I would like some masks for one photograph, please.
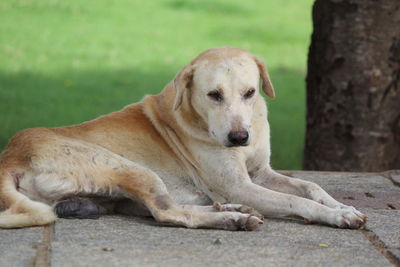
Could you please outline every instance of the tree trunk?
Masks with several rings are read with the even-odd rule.
[[[313,9],[314,30],[309,52],[307,83],[307,128],[304,163],[304,169],[314,170],[367,171],[379,171],[400,168],[400,0],[316,0]]]

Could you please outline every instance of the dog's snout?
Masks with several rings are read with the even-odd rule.
[[[235,146],[237,146],[246,145],[247,141],[248,141],[249,137],[248,131],[242,130],[240,131],[231,131],[228,135],[228,139],[231,144]]]

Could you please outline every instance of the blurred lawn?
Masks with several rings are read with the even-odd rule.
[[[277,94],[276,100],[268,100],[272,133],[272,166],[279,169],[300,169],[304,139],[305,119],[305,85],[304,81],[307,51],[311,29],[311,10],[312,0],[249,0],[245,1],[233,0],[75,0],[1,0],[0,5],[0,150],[6,145],[8,139],[20,129],[39,126],[55,126],[78,123],[121,108],[129,103],[140,100],[145,94],[158,93],[183,65],[204,50],[212,47],[229,45],[247,49],[266,60]]]

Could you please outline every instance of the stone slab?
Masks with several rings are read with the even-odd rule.
[[[36,255],[36,246],[41,242],[43,229],[38,227],[39,228],[13,229],[12,230],[6,229],[0,229],[0,266],[32,266],[34,259]]]
[[[203,266],[207,265],[218,266],[321,266],[390,266],[389,262],[366,240],[361,231],[337,229],[318,225],[305,225],[298,221],[267,219],[265,225],[257,232],[235,232],[199,229],[195,230],[176,227],[158,225],[154,220],[135,217],[107,216],[97,220],[59,220],[56,225],[56,235],[52,245],[52,266],[193,266]]]
[[[361,209],[368,217],[367,228],[375,233],[385,245],[389,248],[394,249],[392,248],[400,249],[400,210],[381,210]]]
[[[391,253],[396,257],[399,262],[400,262],[400,249],[391,249]]]
[[[314,182],[320,185],[327,190],[344,190],[358,192],[400,192],[400,188],[393,185],[389,178],[377,173],[358,173],[336,172],[317,172],[295,171],[282,171],[282,173],[286,174],[292,177],[298,178]]]
[[[360,230],[347,230],[318,225],[305,225],[299,221],[267,218],[264,226],[257,232],[234,232],[200,229],[194,230],[157,224],[153,219],[118,216],[106,216],[96,220],[58,220],[55,227],[55,235],[52,245],[51,266],[202,266],[206,265],[217,266],[378,266],[391,266],[388,260],[376,249]],[[289,172],[290,176],[316,182],[341,201],[351,205],[355,203],[362,211],[370,217],[366,227],[376,234],[392,254],[400,261],[400,210],[396,210],[400,187],[393,184],[393,174],[372,174],[312,172],[298,172]],[[29,228],[18,230],[0,230],[0,266],[31,266],[36,253],[36,247],[42,240],[43,228]],[[394,209],[386,205],[390,203]]]
[[[400,264],[400,210],[380,210],[362,209],[362,213],[363,212],[368,215],[367,229],[368,229],[374,233],[379,237],[379,240],[383,242],[387,248],[391,253],[397,260]]]
[[[393,171],[389,173],[390,176],[393,181],[396,185],[400,186],[400,170],[395,170],[397,171]]]

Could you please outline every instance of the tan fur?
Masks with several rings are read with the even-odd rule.
[[[270,167],[269,128],[265,103],[258,91],[247,100],[243,96],[247,91],[257,87],[261,78],[263,89],[268,96],[274,97],[275,93],[264,63],[252,54],[236,48],[223,47],[205,51],[183,68],[159,95],[147,96],[140,102],[128,106],[121,110],[78,125],[55,128],[38,128],[21,131],[11,139],[0,160],[0,207],[3,211],[0,215],[0,228],[24,227],[51,223],[56,218],[50,207],[57,202],[74,196],[93,197],[105,197],[118,200],[128,198],[144,205],[157,220],[193,228],[208,227],[233,230],[238,229],[254,230],[262,222],[262,216],[248,208],[243,208],[241,204],[252,206],[266,215],[300,216],[310,220],[339,226],[358,227],[363,224],[365,219],[361,213],[334,200],[317,185],[285,177],[274,172]],[[241,130],[249,132],[249,139],[240,146],[231,146],[228,133]],[[223,93],[223,101],[217,102],[209,98],[206,93],[216,88]],[[214,201],[241,203],[231,206],[198,206],[209,205]]]

